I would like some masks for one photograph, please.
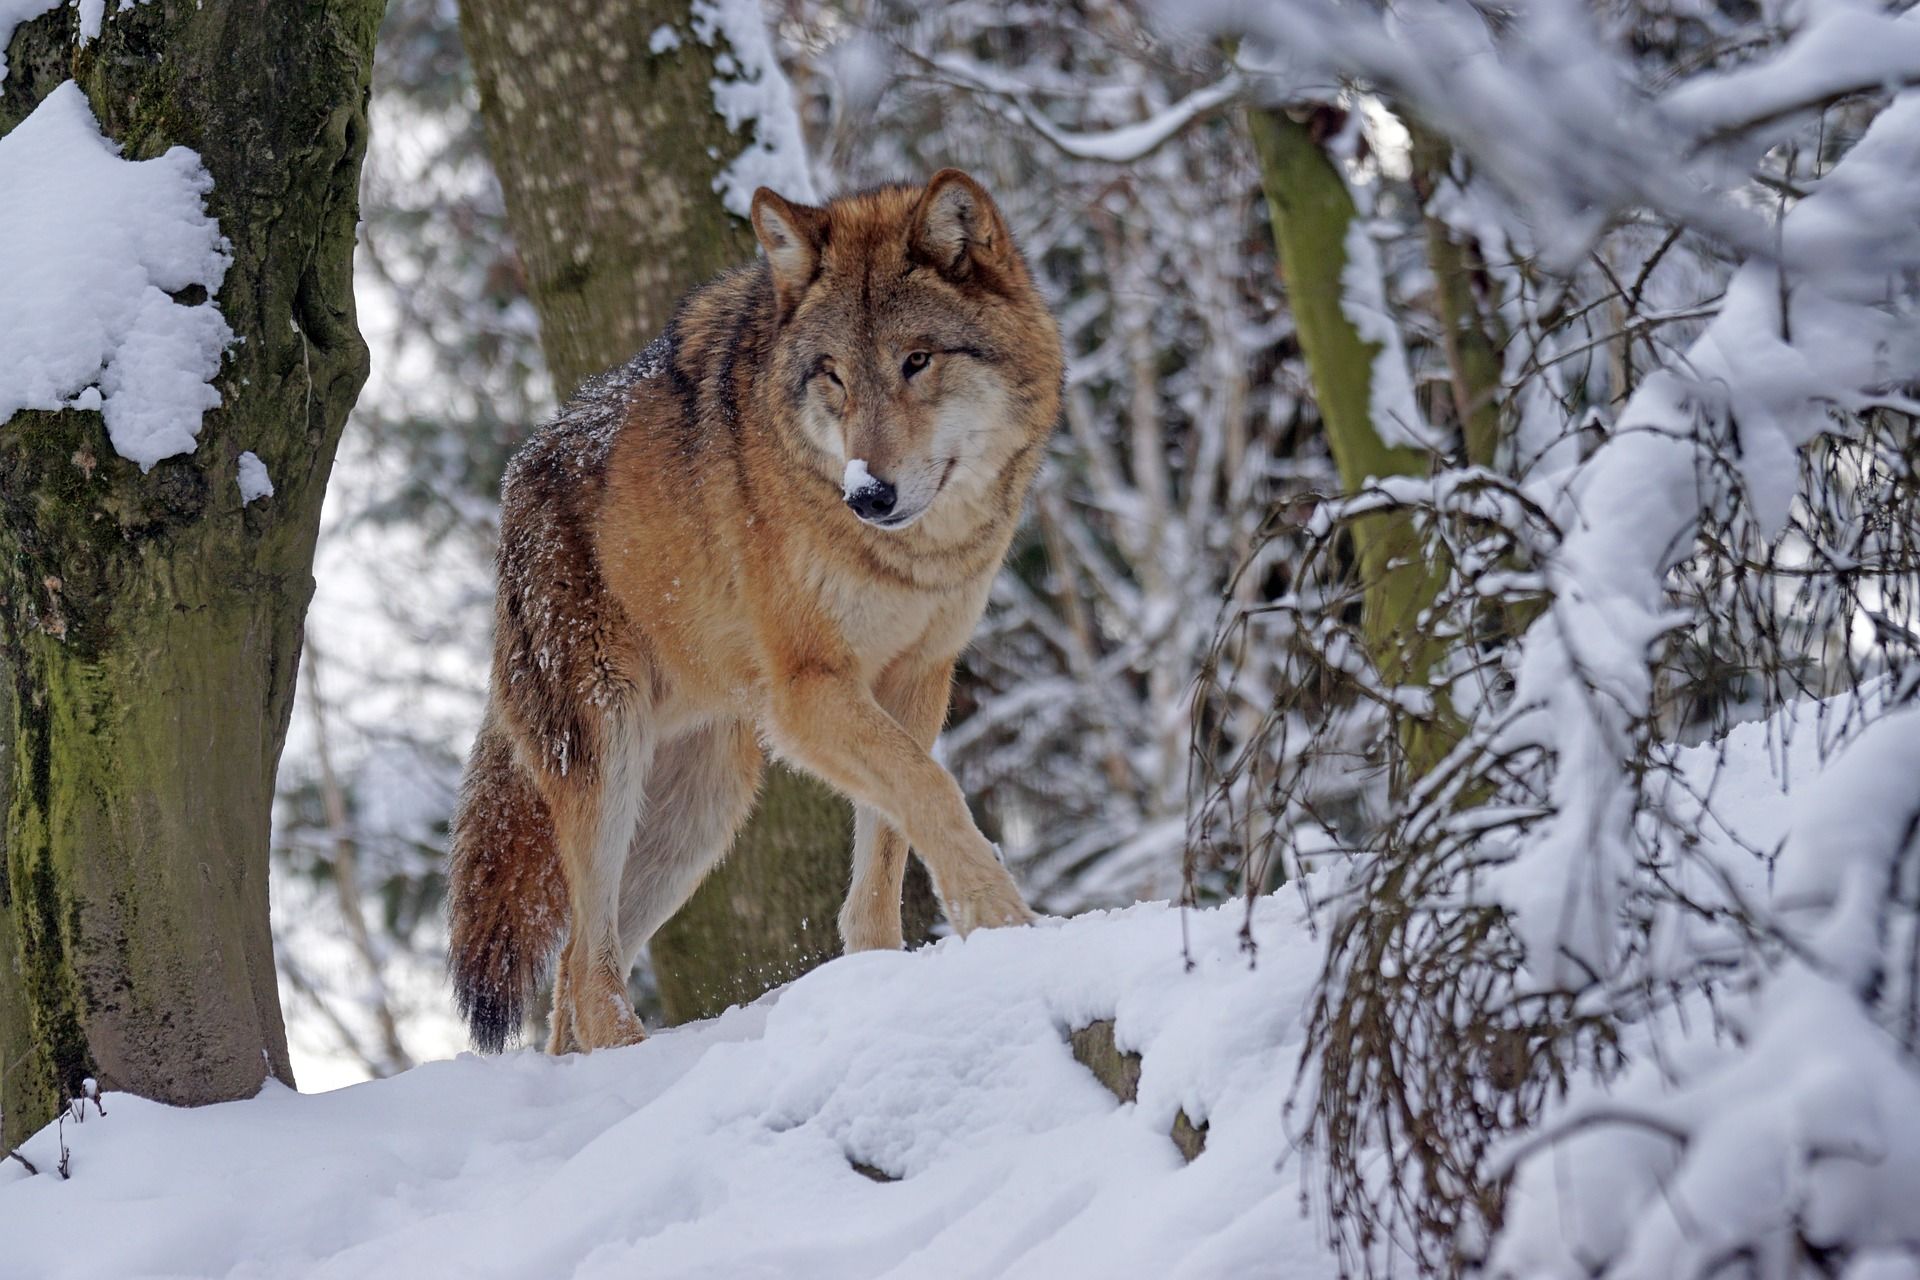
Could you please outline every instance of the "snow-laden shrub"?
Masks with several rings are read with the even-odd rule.
[[[1212,29],[1242,35],[1241,63],[1275,106],[1326,100],[1331,84],[1367,117],[1371,150],[1333,148],[1387,255],[1387,298],[1403,337],[1376,358],[1411,361],[1416,386],[1449,378],[1429,311],[1435,236],[1475,250],[1483,321],[1497,339],[1500,448],[1489,465],[1435,449],[1429,474],[1378,478],[1321,504],[1285,592],[1227,615],[1223,649],[1260,627],[1288,656],[1261,734],[1205,777],[1198,833],[1257,867],[1343,862],[1348,879],[1324,911],[1332,936],[1297,1106],[1328,1179],[1328,1222],[1350,1269],[1584,1276],[1823,1275],[1920,1258],[1916,894],[1919,451],[1912,429],[1920,355],[1920,91],[1920,18],[1876,5],[1838,2],[1751,6],[1288,3],[1198,8]],[[1383,661],[1348,536],[1361,521],[1407,520],[1429,584],[1399,636],[1420,661]],[[1793,811],[1758,823],[1750,788],[1718,789],[1716,762],[1754,744],[1727,728],[1759,720]],[[1373,825],[1328,820],[1316,788],[1339,768],[1376,771],[1391,797]],[[1414,134],[1413,182],[1393,172],[1393,129]],[[1356,746],[1341,705],[1368,707],[1380,726]]]

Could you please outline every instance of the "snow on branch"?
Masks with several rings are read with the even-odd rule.
[[[1525,711],[1503,733],[1502,746],[1533,745],[1581,766],[1556,769],[1550,789],[1556,815],[1513,863],[1488,880],[1488,892],[1510,910],[1543,986],[1573,985],[1579,975],[1615,971],[1619,901],[1608,884],[1634,875],[1632,808],[1635,727],[1651,713],[1650,654],[1675,621],[1664,599],[1664,574],[1690,546],[1702,510],[1696,460],[1719,441],[1734,441],[1750,507],[1762,530],[1777,533],[1795,496],[1799,450],[1829,426],[1828,407],[1857,408],[1890,380],[1920,371],[1920,329],[1912,318],[1911,272],[1920,268],[1920,224],[1880,216],[1879,209],[1920,207],[1920,94],[1907,93],[1886,109],[1815,193],[1790,213],[1780,233],[1780,263],[1750,262],[1730,282],[1722,310],[1675,368],[1652,375],[1622,413],[1614,434],[1561,500],[1567,537],[1545,565],[1554,603],[1521,641],[1513,703]]]
[[[1205,0],[1166,11],[1168,22],[1200,33],[1245,36],[1239,60],[1253,90],[1278,99],[1326,96],[1329,85],[1352,84],[1394,100],[1473,159],[1530,218],[1543,246],[1562,266],[1579,258],[1611,216],[1637,203],[1712,233],[1750,254],[1767,252],[1769,228],[1729,183],[1772,137],[1755,137],[1850,93],[1896,88],[1920,80],[1920,21],[1856,0],[1799,5],[1792,25],[1757,40],[1748,32],[1708,63],[1746,59],[1732,70],[1698,70],[1670,84],[1651,78],[1637,65],[1630,41],[1608,27],[1601,9],[1578,0],[1537,0],[1509,11],[1439,0],[1411,0],[1388,7],[1323,0],[1288,0],[1261,6]]]
[[[1920,863],[1915,824],[1920,821],[1920,710],[1909,706],[1868,726],[1795,803],[1771,923],[1790,944],[1777,967],[1720,1010],[1738,1037],[1693,1044],[1681,1055],[1650,1052],[1608,1090],[1584,1087],[1534,1134],[1496,1157],[1493,1174],[1519,1169],[1505,1232],[1489,1269],[1496,1276],[1585,1276],[1604,1258],[1608,1276],[1706,1275],[1729,1255],[1783,1257],[1840,1247],[1865,1255],[1909,1244],[1920,1179],[1920,1071],[1870,1010],[1870,990],[1883,981],[1879,940],[1897,926],[1891,908]],[[1697,997],[1683,1015],[1710,1023],[1715,1012]],[[1682,1027],[1656,1023],[1635,1038],[1675,1037]]]
[[[79,86],[69,81],[55,89],[20,125],[0,140],[0,332],[7,334],[8,359],[0,362],[0,423],[23,409],[94,409],[102,412],[115,451],[149,471],[161,459],[193,451],[204,412],[221,404],[211,384],[233,335],[214,300],[231,260],[226,241],[202,203],[213,183],[194,151],[178,146],[151,160],[128,162],[102,133]]]
[[[1133,163],[1145,158],[1191,123],[1234,101],[1245,89],[1245,80],[1233,71],[1209,85],[1194,91],[1137,123],[1097,132],[1076,132],[1059,128],[1030,103],[1028,82],[999,73],[962,54],[944,54],[929,60],[932,67],[973,91],[989,95],[1005,104],[1015,121],[1031,129],[1051,145],[1072,158],[1110,163]]]
[[[1500,448],[1470,468],[1447,438],[1430,448],[1438,474],[1361,482],[1317,506],[1280,592],[1232,613],[1221,656],[1246,651],[1254,625],[1283,656],[1270,713],[1211,784],[1203,829],[1244,827],[1251,865],[1296,868],[1339,855],[1348,875],[1330,901],[1330,954],[1313,1020],[1313,1140],[1327,1173],[1333,1235],[1354,1271],[1487,1269],[1500,1276],[1708,1276],[1739,1258],[1774,1276],[1838,1274],[1893,1247],[1911,1265],[1920,1141],[1886,1132],[1920,1097],[1912,748],[1920,491],[1912,411],[1920,364],[1920,96],[1920,17],[1852,0],[1676,14],[1558,0],[1519,5],[1280,3],[1190,8],[1207,33],[1238,35],[1249,94],[1388,115],[1413,139],[1401,156],[1334,152],[1348,182],[1385,191],[1375,237],[1393,305],[1364,314],[1379,342],[1397,331],[1436,425],[1463,402],[1460,356],[1422,330],[1419,296],[1439,284],[1448,245],[1476,261],[1462,295],[1494,339]],[[1387,645],[1364,627],[1378,577],[1342,549],[1369,524],[1407,529],[1399,555],[1431,575]],[[1368,827],[1333,808],[1325,774],[1370,767],[1391,779],[1384,817]],[[1379,727],[1357,745],[1329,709],[1371,706]]]
[[[1658,100],[1662,113],[1703,142],[1765,126],[1851,95],[1882,90],[1890,92],[1920,83],[1920,23],[1868,4],[1833,3],[1813,7],[1810,19],[1774,56],[1724,72],[1698,76],[1683,82]]]

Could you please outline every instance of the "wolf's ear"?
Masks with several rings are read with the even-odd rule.
[[[1011,252],[1011,241],[1004,222],[991,197],[973,178],[961,170],[948,168],[931,177],[910,222],[909,242],[912,252],[952,279],[965,279],[977,265],[996,270],[1004,267]]]
[[[752,201],[750,219],[757,238],[767,256],[782,310],[791,309],[818,271],[821,253],[826,241],[828,219],[824,209],[791,203],[765,186],[756,191]]]

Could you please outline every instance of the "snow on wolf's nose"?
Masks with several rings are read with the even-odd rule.
[[[843,474],[843,495],[849,507],[862,519],[871,520],[883,518],[893,511],[898,496],[894,486],[871,475],[864,459],[855,458],[849,461]]]

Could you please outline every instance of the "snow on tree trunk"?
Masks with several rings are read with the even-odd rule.
[[[164,162],[189,173],[189,152],[204,169],[204,211],[225,238],[225,273],[176,283],[177,261],[151,262],[142,321],[107,356],[96,386],[62,386],[0,423],[0,1007],[0,1115],[10,1144],[43,1125],[86,1079],[173,1103],[204,1103],[252,1094],[267,1075],[291,1081],[269,930],[266,875],[272,787],[292,699],[321,501],[340,431],[368,367],[353,308],[351,268],[371,54],[381,6],[373,0],[246,7],[206,0],[107,12],[97,37],[77,45],[75,11],[63,7],[13,31],[0,96],[0,143],[43,105],[81,124],[78,99],[47,102],[71,73],[105,136],[101,163]],[[133,427],[153,402],[134,372],[162,373],[184,352],[167,308],[205,315],[207,289],[232,335],[199,425],[154,458],[104,428],[117,395]],[[251,453],[273,485],[245,500],[238,463]],[[45,317],[65,315],[69,299],[48,294]]]

